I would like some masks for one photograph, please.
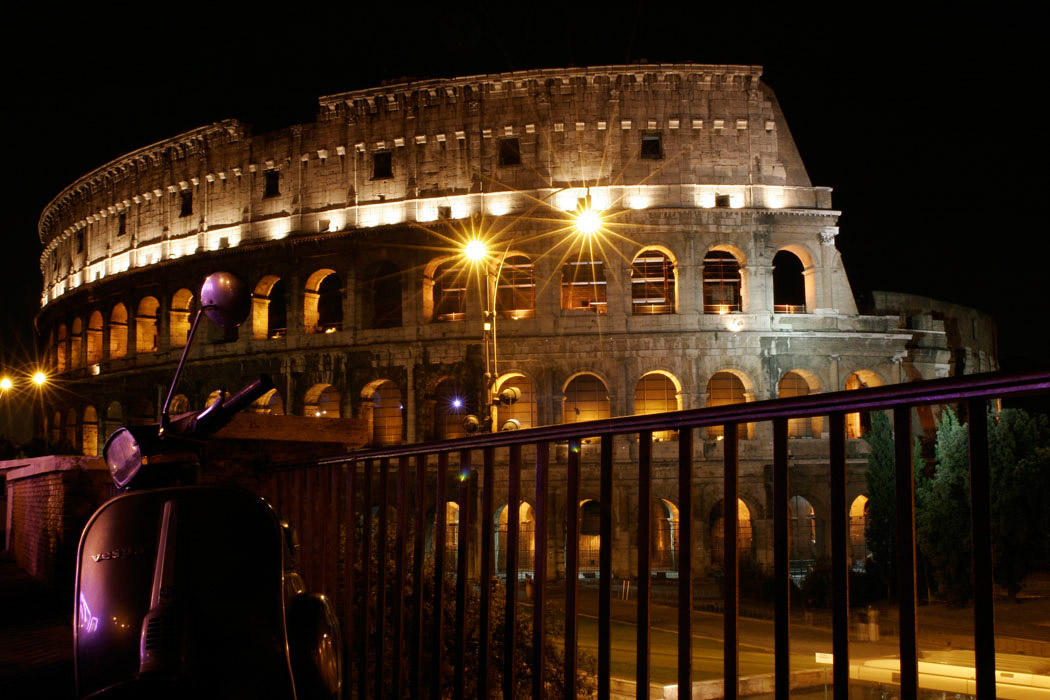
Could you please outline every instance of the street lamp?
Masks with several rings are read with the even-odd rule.
[[[39,387],[43,386],[47,382],[48,378],[46,374],[42,371],[39,370],[32,375],[32,380],[35,385]]]
[[[13,383],[10,378],[5,376],[0,381],[0,390],[5,391],[12,389]]]

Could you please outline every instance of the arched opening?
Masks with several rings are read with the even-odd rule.
[[[67,351],[68,333],[67,326],[63,323],[58,325],[56,336],[56,344],[55,363],[56,371],[60,373],[67,369]]]
[[[271,389],[252,404],[249,410],[253,413],[259,414],[280,416],[285,414],[284,406],[282,398],[277,389]]]
[[[503,262],[499,274],[496,307],[502,317],[514,320],[534,317],[535,312],[535,290],[534,267],[530,259],[523,255],[509,255]]]
[[[737,374],[729,371],[719,371],[712,376],[708,382],[707,387],[708,398],[707,407],[714,407],[748,402],[749,398],[742,380]],[[707,435],[709,440],[721,440],[724,436],[724,426],[718,425],[708,426]],[[740,438],[750,438],[754,425],[749,423],[741,426],[738,434]]]
[[[93,406],[87,406],[84,411],[82,425],[82,453],[86,456],[97,456],[99,453],[99,428],[97,412]]]
[[[853,439],[859,439],[871,429],[870,415],[868,411],[846,414],[846,427],[847,437]],[[844,387],[847,391],[879,386],[883,384],[881,378],[871,370],[858,370],[850,375],[846,381]]]
[[[472,393],[452,379],[445,379],[435,388],[435,396],[433,432],[435,439],[442,440],[463,437],[467,434],[462,424],[463,417],[474,412],[474,401]]]
[[[77,317],[73,322],[72,327],[70,349],[70,367],[75,368],[81,366],[82,362],[83,323],[81,318]]]
[[[467,286],[468,274],[461,258],[457,256],[443,261],[434,269],[431,277],[432,281],[431,286],[432,293],[433,313],[432,319],[436,322],[445,322],[462,321],[466,318]]]
[[[525,376],[520,374],[506,375],[496,382],[496,391],[502,391],[509,388],[516,388],[520,390],[521,396],[519,400],[509,406],[496,406],[496,415],[497,427],[501,430],[512,421],[517,421],[516,428],[525,429],[538,426],[537,419],[536,392],[532,380]]]
[[[342,324],[342,287],[340,277],[332,269],[323,269],[315,272],[308,278],[304,293],[304,329],[306,333],[326,333],[340,331]]]
[[[866,495],[861,494],[856,497],[851,504],[849,514],[851,551],[853,564],[853,568],[857,570],[864,570],[868,554],[866,539],[866,528],[868,523],[870,502]]]
[[[225,400],[229,398],[231,394],[227,391],[222,393],[220,390],[214,390],[205,398],[204,408],[207,408],[214,404],[219,398],[221,394]]]
[[[57,445],[62,437],[62,424],[63,424],[61,412],[57,411],[53,414],[51,422],[49,434],[49,440],[52,445]]]
[[[378,264],[368,279],[365,304],[365,326],[377,329],[402,327],[402,287],[401,272],[397,266],[387,260]]]
[[[580,374],[569,381],[564,390],[563,423],[571,423],[605,419],[611,417],[611,404],[607,389],[603,381],[598,377],[592,374]]]
[[[404,409],[400,390],[396,384],[389,380],[381,380],[366,387],[362,394],[362,408],[368,423],[372,445],[379,446],[400,444],[402,437]]]
[[[258,340],[271,339],[284,337],[287,330],[287,310],[286,287],[282,279],[276,276],[270,275],[262,278],[256,286],[252,296],[252,337]],[[315,311],[317,299],[313,299]]]
[[[183,394],[177,394],[173,397],[169,407],[169,416],[173,417],[190,412],[190,404],[188,398]]]
[[[320,383],[315,385],[307,391],[304,398],[303,415],[308,417],[327,418],[340,418],[340,394],[333,385]]]
[[[781,250],[773,257],[773,300],[775,313],[794,314],[806,313],[806,297],[805,280],[803,274],[804,265],[798,256],[787,250]]]
[[[532,573],[534,569],[535,537],[533,508],[524,501],[519,504],[519,534],[517,558],[517,565],[519,578]],[[504,505],[497,511],[495,521],[495,572],[506,578],[507,570],[508,505]]]
[[[634,415],[645,415],[680,410],[680,389],[669,376],[661,372],[651,372],[642,376],[636,385],[634,400]],[[653,432],[653,441],[668,441],[677,439],[677,431],[667,430]]]
[[[123,409],[119,402],[114,401],[107,406],[104,429],[104,439],[105,439],[124,424]]]
[[[720,500],[711,511],[709,523],[711,554],[712,565],[721,568],[724,564],[724,538],[725,534],[724,517],[724,502]],[[750,510],[743,500],[738,499],[738,523],[737,538],[738,560],[748,559],[752,556],[753,540],[753,534]]]
[[[594,574],[599,571],[600,565],[599,559],[601,539],[600,535],[601,507],[598,501],[591,499],[586,499],[580,505],[579,546],[578,562],[580,574]]]
[[[721,250],[712,250],[703,258],[703,298],[704,314],[724,314],[742,310],[740,262],[729,252]]]
[[[667,499],[656,499],[652,511],[652,572],[677,572],[679,564],[678,560],[679,552],[679,512],[676,506]]]
[[[77,425],[78,423],[76,410],[73,408],[69,408],[64,423],[66,433],[65,436],[67,442],[76,449],[77,443]]]
[[[632,261],[631,276],[632,313],[646,315],[675,313],[676,308],[676,285],[675,266],[669,256],[658,250],[645,250]]]
[[[790,534],[789,551],[792,576],[799,584],[817,558],[820,551],[818,540],[818,529],[815,511],[811,503],[801,495],[791,496],[789,503],[789,530]]]
[[[102,314],[96,310],[90,315],[86,335],[86,360],[88,364],[97,364],[101,362],[103,357],[103,325],[104,323]]]
[[[457,568],[458,542],[460,511],[458,503],[449,500],[446,504],[445,523],[445,556],[444,567],[445,571],[455,572]],[[436,509],[432,506],[428,512],[426,520],[425,550],[427,554],[433,554],[435,550],[435,541]],[[377,524],[374,516],[373,527]]]
[[[562,267],[561,294],[561,308],[566,310],[581,309],[604,315],[607,311],[607,284],[603,260],[595,259],[590,253],[582,251],[576,259],[567,261]]]
[[[128,344],[128,315],[126,307],[121,303],[117,303],[112,310],[110,319],[109,340],[109,355],[110,359],[118,359],[126,356]]]
[[[144,426],[155,422],[157,417],[154,410],[154,406],[152,402],[146,399],[134,401],[131,413],[131,424],[137,426]]]
[[[150,295],[140,300],[135,320],[136,336],[136,353],[151,353],[158,351],[157,315],[159,304],[158,300]]]
[[[778,384],[778,398],[789,398],[805,396],[816,392],[817,387],[811,384],[811,379],[806,377],[801,371],[790,371],[783,376]],[[790,438],[802,438],[821,437],[823,424],[823,418],[819,416],[809,418],[793,418],[788,420],[788,433]]]
[[[191,327],[191,317],[194,295],[189,289],[184,288],[179,290],[172,296],[169,314],[169,342],[172,347],[182,347],[186,345]]]

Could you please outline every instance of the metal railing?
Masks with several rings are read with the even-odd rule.
[[[523,447],[535,448],[533,581],[547,582],[549,530],[555,518],[565,518],[564,698],[576,698],[579,567],[579,508],[552,514],[548,493],[551,444],[566,443],[566,504],[580,503],[581,440],[600,438],[597,698],[610,698],[612,569],[613,436],[637,436],[637,596],[636,697],[649,698],[653,450],[652,431],[677,430],[679,522],[693,523],[694,435],[697,428],[724,425],[723,456],[724,698],[737,699],[740,664],[738,649],[738,425],[772,421],[774,628],[774,697],[789,698],[789,623],[791,580],[789,542],[788,419],[828,415],[832,602],[833,687],[836,698],[849,697],[849,575],[852,562],[846,483],[846,413],[892,410],[896,463],[909,466],[896,472],[900,672],[900,698],[910,700],[918,697],[915,502],[911,463],[913,406],[964,403],[971,417],[969,433],[973,555],[976,698],[989,700],[996,694],[987,424],[983,419],[989,399],[1050,391],[1050,372],[993,373],[759,402],[551,426],[447,441],[389,447],[277,469],[305,483],[311,472],[328,469],[316,479],[334,485],[341,469],[344,492],[321,511],[345,526],[340,555],[345,563],[335,574],[341,597],[346,679],[356,665],[354,688],[345,685],[345,697],[439,697],[445,661],[452,663],[452,697],[464,698],[467,636],[476,635],[478,697],[490,698],[490,623],[493,610],[492,585],[480,585],[494,575],[493,505],[498,450],[506,478],[508,516],[501,564],[508,582],[518,581],[522,458]],[[446,576],[433,576],[429,596],[433,611],[443,611],[448,594],[454,595],[453,653],[446,661],[443,614],[431,614],[432,629],[424,630],[424,557],[429,530],[434,572],[446,571],[447,507],[450,484],[458,484],[459,528],[454,591],[446,590]],[[677,627],[678,688],[692,688],[693,532],[688,526],[678,532]],[[503,698],[515,698],[519,586],[507,585],[504,602],[502,673]],[[531,695],[543,698],[545,663],[545,585],[535,585],[532,594]],[[390,504],[390,476],[396,478],[394,538],[375,537],[373,553],[373,517],[380,533],[388,533],[388,507],[371,508],[364,504]],[[472,586],[480,599],[476,629],[467,630],[467,595]],[[471,546],[471,500],[480,496],[481,537]],[[386,593],[405,591],[407,576],[413,583],[410,598]],[[480,452],[480,484],[473,483],[475,459]],[[450,455],[456,460],[458,474],[449,474]],[[427,493],[428,475],[436,477],[432,495]],[[413,672],[402,674],[402,658]],[[393,556],[393,573],[384,565]]]

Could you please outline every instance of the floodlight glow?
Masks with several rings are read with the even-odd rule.
[[[32,382],[38,386],[41,386],[47,382],[47,375],[41,371],[37,371],[32,377]]]
[[[8,377],[3,377],[0,381],[0,389],[5,391],[10,390],[13,386],[12,380]]]
[[[590,209],[582,209],[576,216],[575,228],[581,233],[588,236],[596,234],[601,228],[602,223],[601,218],[597,211]]]
[[[463,403],[461,399],[457,397],[452,400],[451,404],[453,408],[458,409],[462,407]]]
[[[483,259],[487,253],[487,249],[484,243],[478,239],[471,239],[466,245],[464,249],[464,255],[473,262],[477,262]]]

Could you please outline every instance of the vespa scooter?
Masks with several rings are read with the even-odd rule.
[[[114,482],[124,493],[102,505],[85,526],[78,549],[74,606],[74,654],[77,698],[99,700],[138,698],[337,700],[341,697],[341,649],[338,621],[326,596],[306,592],[302,577],[295,571],[296,540],[293,531],[262,498],[241,488],[196,484],[207,440],[236,414],[272,388],[272,380],[264,375],[230,398],[221,398],[203,411],[169,418],[168,410],[202,314],[224,328],[237,326],[246,319],[251,301],[244,281],[229,272],[209,275],[200,291],[201,302],[157,425],[118,428],[108,439],[103,452]]]

